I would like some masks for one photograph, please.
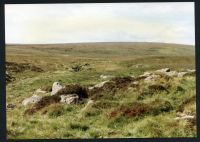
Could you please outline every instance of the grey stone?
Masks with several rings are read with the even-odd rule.
[[[144,79],[145,82],[150,82],[154,81],[160,77],[161,76],[153,74],[149,76]]]
[[[139,81],[135,81],[130,84],[137,85],[139,84]]]
[[[147,72],[143,72],[145,73],[139,76],[140,77],[148,77],[153,73]]]
[[[100,75],[100,78],[105,79],[114,77],[111,75]]]
[[[22,105],[26,106],[26,105],[30,104],[34,104],[40,101],[42,97],[37,95],[34,95],[30,97],[25,99],[22,103]]]
[[[194,120],[195,118],[196,117],[192,115],[188,115],[184,113],[177,113],[177,118],[176,116],[175,120]]]
[[[177,76],[179,77],[183,77],[189,73],[187,72],[179,72]]]
[[[52,90],[51,95],[54,95],[59,91],[64,88],[61,84],[60,82],[54,82],[52,86]]]
[[[178,72],[174,71],[169,71],[171,72],[165,72],[165,73],[167,76],[174,77],[178,76]]]
[[[45,91],[39,88],[39,90],[38,88],[35,92],[36,94],[39,93],[47,93],[47,91]]]
[[[95,88],[99,88],[103,87],[105,83],[110,82],[108,81],[104,81],[100,83],[99,83],[94,86],[90,87],[87,88],[90,90],[91,90]]]
[[[194,69],[187,69],[186,71],[190,73],[196,73],[196,70]]]
[[[164,69],[156,70],[156,72],[162,72],[160,73],[166,72],[170,72],[170,68],[162,68]]]
[[[66,95],[62,95],[60,96],[61,98],[60,102],[63,103],[68,104],[77,103],[79,98],[80,97],[76,94],[68,94]]]
[[[105,81],[103,82],[102,82],[98,84],[97,84],[93,87],[99,88],[104,87],[102,86],[106,83],[110,81]]]

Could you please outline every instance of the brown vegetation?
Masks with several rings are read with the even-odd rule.
[[[10,62],[6,62],[6,70],[10,72],[13,72],[17,73],[22,72],[26,70],[30,70],[36,72],[43,72],[43,69],[40,68],[33,65],[29,63],[22,63]]]
[[[25,114],[29,114],[30,115],[35,113],[39,110],[40,110],[45,107],[51,105],[51,104],[60,102],[61,98],[57,95],[52,95],[54,96],[46,96],[44,97],[31,108],[25,111]]]
[[[77,94],[81,100],[81,98],[87,98],[88,96],[88,90],[84,87],[78,84],[71,84],[67,85],[64,85],[66,86],[55,94],[55,95],[59,95],[72,94]]]
[[[89,91],[89,97],[90,95],[92,99],[96,100],[101,97],[105,94],[108,93],[113,95],[117,92],[115,91],[122,90],[127,90],[127,88],[133,80],[133,78],[131,77],[116,77],[110,80],[110,81],[105,83],[102,87],[97,88],[97,87]]]
[[[122,106],[118,109],[114,111],[112,111],[109,115],[108,114],[109,118],[120,116],[128,117],[132,117],[143,116],[144,114],[148,114],[157,115],[161,113],[162,112],[167,112],[171,110],[172,110],[172,104],[171,106],[170,102],[166,101],[162,101],[157,99],[158,100],[155,100],[147,104],[138,102],[134,102],[132,105],[128,106]]]

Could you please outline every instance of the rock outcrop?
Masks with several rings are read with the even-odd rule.
[[[76,94],[68,94],[66,95],[62,95],[60,96],[61,98],[60,102],[62,103],[69,104],[74,104],[78,102],[79,96]]]
[[[167,68],[162,68],[164,69],[157,70],[153,72],[146,72],[143,74],[139,76],[141,78],[148,82],[153,80],[159,77],[159,75],[162,75],[170,77],[183,77],[189,75],[193,75],[197,72],[195,70],[187,69],[186,71],[182,72],[172,71],[171,69]]]
[[[99,83],[92,87],[87,88],[90,90],[95,88],[99,88],[103,87],[104,84],[110,81],[104,81],[100,83]]]
[[[34,108],[33,108],[29,110],[32,115],[32,110],[35,110],[33,112],[37,111],[53,103],[75,104],[84,100],[89,98],[93,101],[95,101],[102,97],[105,94],[109,94],[114,95],[118,90],[125,91],[128,89],[134,89],[138,91],[138,89],[142,90],[140,95],[143,96],[147,94],[152,94],[153,92],[164,91],[168,93],[168,89],[169,85],[162,85],[162,82],[167,81],[171,78],[174,77],[183,77],[186,75],[191,75],[195,74],[195,70],[188,70],[184,72],[180,72],[174,71],[168,68],[158,70],[149,72],[145,72],[145,73],[137,77],[129,77],[131,76],[123,77],[116,77],[109,79],[111,80],[104,81],[90,87],[77,84],[68,84],[64,86],[62,86],[60,82],[54,82],[51,89],[51,85],[47,90],[52,90],[51,92],[51,96],[49,95],[42,97],[41,97],[37,95],[33,95],[32,97],[25,99],[21,104],[26,105],[32,103],[36,103]],[[145,88],[150,91],[143,90],[141,88],[143,83],[147,83],[149,88]],[[34,93],[47,93],[51,91],[44,91],[43,89],[39,89]],[[182,119],[193,118],[191,117],[185,116],[181,116],[181,117],[176,119]]]
[[[114,77],[115,76],[109,75],[100,75],[101,80],[102,79],[106,79]]]
[[[38,102],[42,99],[42,97],[37,95],[34,95],[30,97],[25,99],[22,103],[22,105],[26,106],[26,105],[30,104],[34,104]]]
[[[40,88],[35,91],[36,94],[40,93],[45,94],[43,93],[47,93],[47,91],[45,91]]]
[[[194,120],[195,118],[196,117],[192,115],[188,115],[184,113],[177,113],[177,118],[176,116],[175,120]]]
[[[162,72],[160,73],[170,72],[171,71],[170,68],[164,68],[162,69],[154,71],[157,72]]]
[[[59,91],[64,88],[61,84],[60,82],[54,82],[52,88],[51,96],[52,95],[54,95]]]

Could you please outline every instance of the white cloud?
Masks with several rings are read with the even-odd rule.
[[[189,44],[194,44],[194,3],[182,3],[119,3],[113,4],[109,3],[105,4],[52,4],[18,5],[6,5],[5,7],[6,43],[56,43],[79,42],[95,42],[128,41],[132,42],[137,41],[162,42],[167,42]]]

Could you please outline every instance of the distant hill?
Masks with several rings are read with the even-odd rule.
[[[6,52],[10,52],[14,51],[15,53],[20,52],[20,54],[27,53],[27,52],[45,54],[64,54],[76,56],[83,56],[96,57],[113,56],[117,57],[118,56],[123,56],[127,57],[136,56],[167,56],[165,55],[174,56],[194,56],[195,54],[195,50],[194,46],[190,45],[175,44],[146,42],[98,42],[96,43],[78,43],[56,44],[38,44],[30,45],[22,44],[10,45],[6,45]]]

